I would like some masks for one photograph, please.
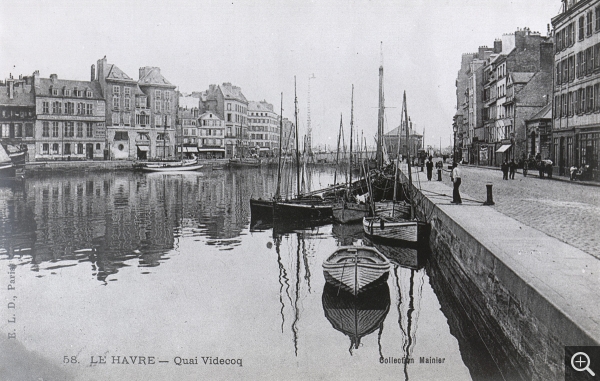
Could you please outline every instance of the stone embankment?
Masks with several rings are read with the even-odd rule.
[[[431,223],[431,234],[429,240],[432,252],[431,260],[433,271],[447,280],[453,295],[473,321],[478,333],[488,345],[488,350],[501,369],[507,370],[508,379],[539,380],[562,379],[564,372],[564,345],[600,345],[600,306],[598,292],[600,288],[600,259],[482,204],[474,198],[462,192],[463,205],[450,204],[452,189],[442,182],[428,181],[423,172],[413,173],[415,199],[419,215]]]

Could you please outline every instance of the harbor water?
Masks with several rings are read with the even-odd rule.
[[[0,379],[88,380],[307,379],[502,380],[502,364],[496,364],[479,338],[462,306],[451,299],[443,277],[430,275],[436,257],[426,249],[380,248],[393,262],[387,282],[356,299],[325,283],[321,264],[339,245],[372,244],[363,238],[361,225],[327,225],[297,229],[273,229],[251,224],[249,197],[270,197],[276,190],[277,168],[256,168],[167,174],[123,172],[56,174],[28,178],[24,183],[0,188],[0,282],[5,290],[0,317]],[[333,169],[316,167],[307,173],[306,188],[316,189],[328,186],[333,181]],[[287,174],[283,175],[286,190],[295,187]]]

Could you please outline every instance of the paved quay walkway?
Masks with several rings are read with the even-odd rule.
[[[555,327],[562,343],[569,345],[585,342],[589,345],[600,345],[600,295],[600,260],[594,231],[600,224],[598,197],[599,188],[529,177],[512,180],[502,180],[502,172],[470,167],[463,168],[462,205],[450,204],[452,191],[448,173],[444,172],[442,182],[427,181],[425,172],[413,172],[413,184],[444,213],[488,250],[511,271],[501,274],[503,280],[522,301],[526,305],[538,314],[538,318],[549,327]],[[488,181],[494,184],[494,206],[483,206],[486,196],[485,185]],[[572,330],[573,325],[579,328],[584,336],[566,337],[562,332],[578,332]],[[586,248],[585,250],[574,247],[573,243]]]
[[[541,179],[530,171],[526,178],[521,172],[516,174],[514,180],[503,180],[500,169],[461,165],[463,175],[460,189],[463,196],[463,205],[456,205],[457,208],[473,205],[481,205],[487,198],[486,184],[492,184],[494,206],[489,207],[526,225],[579,249],[600,259],[600,235],[597,230],[600,226],[600,187],[594,184],[568,181],[568,177],[553,177],[553,179]],[[450,180],[450,172],[445,165],[442,175],[442,183],[446,186],[440,199],[450,203],[452,196],[452,184]],[[414,173],[413,181],[417,187],[428,182],[425,173],[416,168],[418,172]],[[496,231],[499,237],[510,237],[499,227]],[[437,183],[437,173],[434,169],[432,181]]]

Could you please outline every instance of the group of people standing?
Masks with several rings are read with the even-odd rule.
[[[505,159],[501,165],[501,169],[503,173],[503,180],[514,179],[515,174],[517,166],[513,159],[509,162],[508,163]]]

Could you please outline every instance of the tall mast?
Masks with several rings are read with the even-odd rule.
[[[300,194],[300,167],[299,152],[298,139],[296,139],[296,160],[297,166],[296,164],[297,180],[297,196],[301,195]],[[297,102],[296,81],[296,76],[294,77],[295,95],[295,123],[296,137],[298,137],[298,117]]]
[[[312,156],[312,127],[311,122],[310,99],[310,89],[311,79],[315,79],[316,77],[312,73],[311,75],[308,79],[308,89],[307,112],[307,132],[306,145],[305,149],[308,155],[308,156]]]
[[[409,126],[407,110],[406,101],[406,93],[404,90],[403,100],[404,118],[406,125],[406,136],[407,154],[408,176],[408,188],[407,193],[410,203],[410,219],[412,220],[414,217],[414,207],[412,197],[412,179],[410,157],[409,130]]]
[[[351,111],[350,132],[350,146],[349,167],[349,190],[352,186],[352,168],[353,160],[352,156],[353,140],[353,97],[354,85],[352,85],[352,90],[351,107]]]
[[[276,190],[275,199],[279,199],[280,197],[280,192],[281,174],[281,170],[282,148],[282,141],[283,129],[282,118],[283,120],[282,113],[283,108],[282,110],[283,93],[281,93],[280,119],[279,144],[278,172],[277,179],[277,186]]]
[[[395,211],[395,203],[397,199],[397,194],[398,176],[400,151],[400,147],[401,139],[400,140],[402,126],[403,124],[403,117],[404,117],[401,113],[401,117],[400,126],[398,127],[397,138],[397,143],[396,162],[394,178],[394,187],[393,202],[392,217],[394,217]]]
[[[382,148],[383,144],[384,122],[384,103],[383,80],[383,60],[382,41],[381,43],[381,60],[379,70],[379,106],[378,121],[377,144],[376,159],[378,168],[381,168],[383,163],[383,155]]]
[[[340,126],[338,134],[337,146],[336,161],[336,165],[334,175],[334,182],[333,180],[334,187],[337,183],[336,184],[337,177],[337,172],[339,165],[339,155],[340,147],[341,133],[343,128],[343,124],[342,113],[340,116]]]

